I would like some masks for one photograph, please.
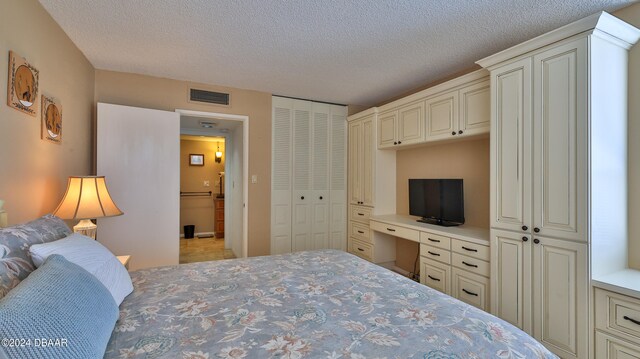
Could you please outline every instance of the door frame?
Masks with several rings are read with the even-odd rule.
[[[240,256],[245,259],[248,255],[248,230],[249,186],[249,117],[245,115],[240,115],[220,113],[181,109],[174,110],[182,116],[199,117],[204,118],[237,121],[241,122],[243,134],[243,173],[242,177],[243,191],[243,216],[242,221],[243,225],[242,242],[242,252]],[[181,128],[180,132],[186,134],[192,133],[190,134],[195,134],[202,135],[202,133],[195,131],[184,131]],[[227,209],[225,205],[225,215],[227,215]],[[225,164],[225,172],[226,170],[226,162]]]

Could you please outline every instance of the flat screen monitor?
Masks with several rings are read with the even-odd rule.
[[[417,221],[446,226],[454,226],[464,224],[465,220],[464,215],[463,179],[409,179],[409,197],[410,215],[422,217]]]

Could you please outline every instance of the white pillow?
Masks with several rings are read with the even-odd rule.
[[[133,291],[132,282],[127,270],[117,258],[106,248],[95,240],[80,234],[74,233],[65,238],[51,242],[32,245],[29,249],[32,259],[36,267],[40,267],[49,255],[55,254],[59,254],[63,256],[69,261],[78,265],[96,277],[109,291],[112,295],[118,307],[125,297]]]

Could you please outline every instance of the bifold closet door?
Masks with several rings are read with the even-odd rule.
[[[330,150],[329,146],[330,130],[331,105],[326,104],[312,103],[312,140],[311,138],[312,149],[311,153],[312,159],[312,194],[310,201],[312,204],[312,240],[307,249],[324,249],[329,248],[329,220],[330,201],[329,182]]]
[[[117,105],[97,103],[97,175],[104,175],[111,194],[115,202],[124,213],[122,216],[98,219],[97,240],[117,255],[132,255],[131,269],[178,264],[179,256],[179,214],[180,146],[179,142],[180,130],[179,113]]]
[[[272,167],[271,210],[271,254],[291,253],[292,249],[292,231],[291,192],[292,154],[291,149],[293,109],[293,100],[279,97],[272,97]]]
[[[347,250],[347,196],[346,190],[347,186],[347,154],[346,150],[347,142],[347,110],[346,106],[339,106],[333,105],[331,108],[330,135],[331,133],[330,152],[330,204],[330,219],[329,228],[330,242],[328,248],[342,250]]]
[[[292,251],[299,251],[312,249],[311,240],[313,200],[312,201],[311,178],[312,169],[311,154],[312,149],[311,142],[311,133],[312,103],[307,101],[293,100],[293,165],[292,180],[293,184],[292,199]]]

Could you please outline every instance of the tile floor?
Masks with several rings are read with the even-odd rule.
[[[224,239],[211,237],[209,238],[197,238],[189,239],[180,238],[180,251],[179,262],[180,264],[215,260],[236,258],[233,254],[231,250],[224,248]]]

